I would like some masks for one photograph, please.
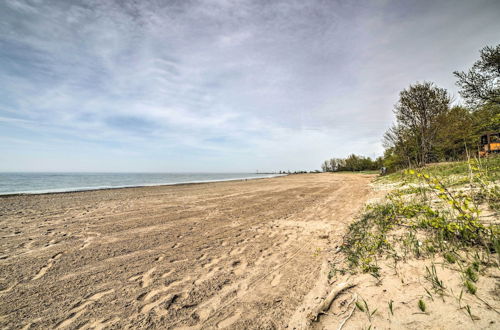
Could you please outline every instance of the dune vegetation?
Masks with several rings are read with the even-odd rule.
[[[486,159],[472,159],[468,161],[428,166],[420,169],[403,170],[377,179],[373,184],[376,189],[389,191],[385,198],[367,205],[363,213],[349,227],[339,251],[341,259],[331,264],[329,279],[357,283],[357,293],[363,292],[363,296],[356,296],[356,308],[360,313],[351,320],[351,325],[357,324],[363,327],[409,326],[412,321],[421,325],[435,326],[448,320],[449,326],[488,327],[498,321],[498,289],[497,280],[500,275],[500,222],[498,216],[500,205],[500,157]]]

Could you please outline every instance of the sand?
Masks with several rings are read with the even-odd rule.
[[[328,292],[330,284],[325,281],[329,268],[327,261],[334,254],[348,226],[367,200],[376,196],[369,185],[373,175],[327,174],[291,175],[277,178],[215,183],[120,189],[54,194],[0,197],[0,327],[5,328],[57,328],[74,329],[133,328],[260,328],[264,329],[301,327],[308,313]]]

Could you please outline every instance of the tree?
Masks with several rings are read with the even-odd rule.
[[[384,166],[393,169],[402,168],[406,166],[411,166],[416,160],[418,156],[416,139],[412,137],[410,130],[399,125],[394,125],[394,123],[384,135],[383,140],[383,145],[386,150],[384,154]]]
[[[478,140],[480,135],[484,134],[486,132],[496,132],[500,131],[500,104],[488,103],[472,112],[473,123],[474,123],[473,129],[477,140]]]
[[[338,170],[338,166],[337,161],[335,158],[333,158],[329,160],[329,164],[331,171],[336,171]]]
[[[379,169],[382,165],[383,160],[381,156],[374,161],[369,157],[359,156],[352,153],[350,156],[344,159],[340,158],[333,158],[329,160],[324,161],[321,167],[324,172],[339,171],[351,171],[372,170]]]
[[[348,171],[356,171],[360,170],[360,157],[354,154],[352,154],[348,156],[345,161],[345,166]]]
[[[457,84],[461,89],[460,94],[471,106],[476,107],[484,104],[488,102],[500,104],[500,44],[495,47],[487,46],[480,50],[480,59],[474,63],[471,69],[467,72],[461,72],[455,71],[454,74],[458,79]]]
[[[396,126],[399,134],[405,137],[404,145],[414,145],[415,151],[414,160],[421,166],[427,163],[431,160],[431,154],[432,148],[439,126],[439,118],[449,110],[450,98],[446,90],[438,87],[430,82],[417,83],[400,92],[400,98],[394,109],[397,121]]]
[[[325,160],[321,166],[323,172],[328,172],[330,171],[329,162],[327,159],[326,162]]]
[[[473,117],[470,111],[466,108],[459,106],[455,106],[440,118],[439,129],[437,133],[436,140],[434,145],[440,160],[457,160],[463,157],[465,153],[466,146],[470,150],[468,151],[474,150],[478,140],[474,134]]]

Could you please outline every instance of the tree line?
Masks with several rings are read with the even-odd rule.
[[[384,158],[380,157],[374,160],[369,157],[360,156],[352,154],[346,158],[333,158],[329,160],[323,161],[325,162],[321,165],[323,172],[350,171],[376,170],[383,166],[383,159]]]
[[[394,105],[395,122],[383,136],[384,156],[373,161],[367,157],[352,155],[345,159],[333,159],[325,161],[322,165],[323,171],[355,171],[380,168],[383,166],[393,170],[406,167],[421,166],[431,162],[460,160],[465,158],[467,153],[472,154],[477,153],[480,136],[488,132],[500,132],[500,44],[494,47],[487,46],[480,50],[480,57],[466,73],[457,71],[453,73],[457,80],[456,84],[460,89],[459,93],[466,102],[462,105],[452,105],[452,99],[448,91],[431,82],[416,83],[401,91],[398,102]]]

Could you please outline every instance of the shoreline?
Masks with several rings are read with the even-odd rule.
[[[142,184],[136,185],[111,186],[89,187],[79,187],[62,190],[58,189],[52,189],[32,191],[26,191],[7,193],[0,193],[0,198],[18,196],[44,195],[57,194],[98,191],[122,189],[152,187],[173,186],[190,185],[211,183],[249,180],[266,179],[286,176],[289,174],[269,174],[268,176],[258,177],[245,177],[225,179],[190,181],[167,183]]]

